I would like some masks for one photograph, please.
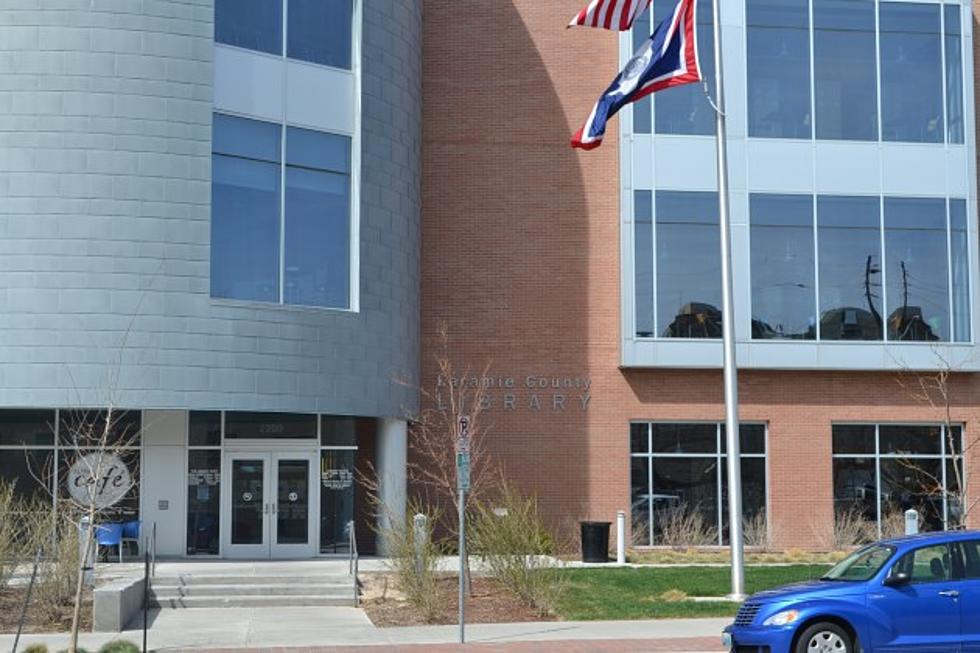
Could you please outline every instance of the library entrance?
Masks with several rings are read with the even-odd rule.
[[[225,557],[257,559],[268,558],[302,558],[315,556],[318,551],[315,516],[319,515],[318,476],[318,451],[285,451],[279,447],[275,450],[228,451],[225,456],[223,477],[227,485],[222,513],[229,525],[221,530],[227,534],[223,549]]]

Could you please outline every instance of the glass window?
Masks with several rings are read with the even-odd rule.
[[[647,95],[632,104],[633,118],[633,133],[642,134],[651,134],[652,122],[652,95]],[[638,16],[634,22],[631,33],[632,50],[636,53],[652,33],[651,18],[651,11],[645,11],[642,15]]]
[[[816,339],[815,259],[813,220],[813,197],[808,195],[767,195],[753,194],[750,199],[751,252],[752,334],[753,339]]]
[[[282,54],[282,0],[215,0],[214,15],[215,41],[221,43],[278,55]]]
[[[952,282],[953,337],[956,342],[969,342],[971,338],[970,319],[971,307],[970,292],[969,237],[967,225],[967,206],[965,200],[954,199],[949,202],[950,219],[951,270]]]
[[[221,446],[221,413],[217,411],[191,411],[189,417],[189,446]]]
[[[108,420],[106,410],[95,410],[77,409],[60,411],[59,439],[63,445],[87,448],[101,447],[103,444],[115,447],[139,447],[142,426],[140,411],[113,410]]]
[[[647,190],[634,191],[634,229],[635,309],[636,337],[646,338],[655,336],[654,317],[654,285],[652,192]]]
[[[885,252],[887,287],[888,339],[900,341],[948,341],[950,332],[950,311],[946,224],[946,202],[940,199],[900,198],[885,198]]]
[[[630,425],[632,526],[634,545],[645,546],[654,544],[681,546],[722,544],[727,538],[727,518],[723,515],[727,489],[724,441],[719,447],[719,436],[724,436],[724,427],[716,423],[635,423]],[[747,541],[763,546],[767,540],[766,498],[765,426],[757,424],[740,424],[742,453],[741,467],[744,487],[743,508]],[[653,452],[648,452],[648,436],[652,432]]]
[[[942,45],[940,35],[940,4],[893,2],[881,2],[880,7],[880,24],[882,135],[884,141],[924,142],[939,143],[944,142]]]
[[[881,284],[880,199],[868,197],[833,197],[819,196],[817,202],[818,237],[819,245],[819,282],[820,338],[826,340],[882,340]]]
[[[351,45],[353,0],[288,0],[288,22],[287,57],[345,69],[351,69],[352,49]]]
[[[279,297],[280,161],[279,151],[280,125],[215,114],[214,122],[212,173],[211,268],[211,293],[213,297],[277,302]]]
[[[187,555],[219,555],[219,547],[221,464],[221,451],[216,449],[204,450],[192,450],[188,450],[188,467],[187,488],[188,494]]]
[[[861,140],[878,140],[875,8],[874,0],[813,0],[814,35],[814,78],[816,114],[816,135],[818,139]]]
[[[706,453],[716,453],[718,449],[718,426],[715,422],[708,424],[653,424],[653,452],[658,453],[675,453],[679,454]]]
[[[912,583],[926,583],[948,581],[952,576],[952,558],[948,544],[942,544],[918,549],[906,554],[898,560],[889,574],[906,573]]]
[[[118,449],[111,451],[127,469],[131,483],[129,491],[113,505],[100,509],[100,518],[108,522],[123,522],[139,519],[140,493],[140,449]],[[103,464],[80,462],[84,457],[93,454],[97,454],[97,450],[61,448],[58,453],[58,465],[59,501],[70,501],[78,506],[68,493],[68,482],[71,469],[76,463],[80,464],[82,470],[89,469],[97,469]],[[86,504],[93,495],[87,495]]]
[[[716,126],[716,114],[706,98],[702,84],[691,84],[669,89],[656,95],[654,108],[656,124],[657,134],[714,135]],[[712,9],[711,0],[698,0],[697,11],[697,24],[698,58],[704,79],[711,83],[714,79],[714,51]],[[659,22],[672,14],[677,5],[676,0],[654,0],[655,20]]]
[[[321,444],[325,446],[355,446],[357,443],[357,427],[355,418],[349,417],[342,417],[323,415],[321,418]]]
[[[52,476],[54,460],[54,449],[0,449],[0,481],[13,484],[15,496],[23,500],[33,500],[50,504],[52,499]]]
[[[961,494],[954,461],[959,461],[947,452],[956,445],[946,444],[947,453],[944,460],[942,453],[944,427],[940,425],[885,425],[834,425],[833,430],[833,455],[835,512],[837,516],[839,537],[846,537],[848,541],[838,541],[838,546],[847,546],[875,539],[879,536],[894,537],[904,533],[904,512],[914,508],[920,515],[920,530],[936,531],[957,525],[962,519]],[[957,426],[950,429],[953,439],[960,437],[961,427]]]
[[[962,144],[964,140],[964,106],[963,83],[963,65],[960,9],[959,5],[946,4],[944,8],[945,34],[944,38],[945,52],[947,119],[948,139],[950,143]]]
[[[810,88],[810,56],[809,9],[807,0],[747,0],[748,96],[749,135],[754,137],[799,138],[810,139],[812,135]]]
[[[225,417],[225,439],[258,439],[271,438],[275,439],[306,438],[316,438],[317,426],[317,420],[316,415],[285,413],[239,412],[226,412]]]
[[[973,580],[980,580],[980,540],[974,540],[959,543],[963,551],[965,578]]]
[[[290,127],[287,132],[285,267],[284,303],[301,305],[344,308],[349,305],[350,233],[350,215],[349,138]]]
[[[721,272],[719,258],[718,202],[716,193],[658,191],[656,195],[656,236],[657,242],[656,287],[658,331],[663,338],[720,338],[722,329],[721,314]]]
[[[865,548],[853,553],[835,566],[822,577],[825,579],[847,581],[866,581],[875,576],[894,553],[895,549],[890,546],[877,545]]]
[[[321,450],[320,473],[321,486],[320,533],[320,553],[348,552],[349,548],[349,537],[346,529],[354,514],[354,450],[328,450]]]
[[[0,446],[35,445],[54,445],[55,412],[42,410],[1,410],[0,415]]]

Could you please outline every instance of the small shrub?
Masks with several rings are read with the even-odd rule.
[[[380,530],[379,534],[388,544],[390,555],[387,564],[394,576],[399,590],[405,595],[406,599],[420,614],[423,620],[429,623],[436,622],[446,607],[446,598],[439,590],[436,573],[439,559],[444,552],[440,545],[434,541],[433,526],[438,522],[438,514],[420,509],[419,505],[414,504],[409,507],[407,519],[403,522],[390,521],[390,526]],[[424,533],[416,534],[414,526],[414,514],[422,514],[426,516],[426,527]]]
[[[500,499],[491,505],[485,503],[477,506],[472,532],[472,543],[474,554],[481,556],[491,576],[518,595],[524,602],[542,611],[548,611],[554,608],[565,588],[565,577],[556,566],[557,543],[554,536],[545,526],[539,514],[536,498],[522,495],[515,489],[505,484],[502,489]]]
[[[860,508],[852,507],[838,510],[835,516],[835,522],[832,545],[835,550],[848,549],[871,542],[877,539],[877,527],[875,523],[866,519]]]
[[[140,653],[141,649],[131,642],[123,640],[118,640],[116,641],[108,642],[99,649],[99,653]]]
[[[23,651],[23,653],[48,653],[48,647],[43,644],[33,644],[26,647]]]
[[[13,483],[0,480],[0,590],[6,587],[22,557],[22,546],[19,541],[17,524],[18,520],[14,515],[18,512],[15,499]]]
[[[767,519],[765,510],[761,510],[750,517],[743,518],[743,537],[746,546],[757,547],[768,549],[770,544]]]
[[[718,545],[718,534],[716,525],[708,523],[698,506],[689,506],[683,503],[672,507],[659,509],[655,513],[655,523],[660,532],[656,544],[675,547],[684,547],[714,545]]]
[[[36,606],[42,618],[53,624],[61,624],[73,606],[80,564],[80,553],[79,532],[77,526],[67,519],[56,517],[49,505],[36,505],[25,513],[26,523],[25,527],[31,550],[43,549],[43,560],[33,592],[32,603]]]

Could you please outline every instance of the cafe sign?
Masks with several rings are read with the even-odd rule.
[[[87,506],[92,503],[99,509],[110,507],[122,500],[133,486],[133,481],[127,466],[117,455],[109,453],[92,453],[81,457],[70,467],[67,478],[67,490],[72,499],[82,505]]]

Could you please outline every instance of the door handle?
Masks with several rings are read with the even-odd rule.
[[[273,504],[270,504],[272,509],[272,513],[273,515],[277,514],[277,504],[275,503],[271,503]]]
[[[953,598],[957,598],[961,594],[955,590],[950,590],[948,591],[940,591],[938,595]]]

